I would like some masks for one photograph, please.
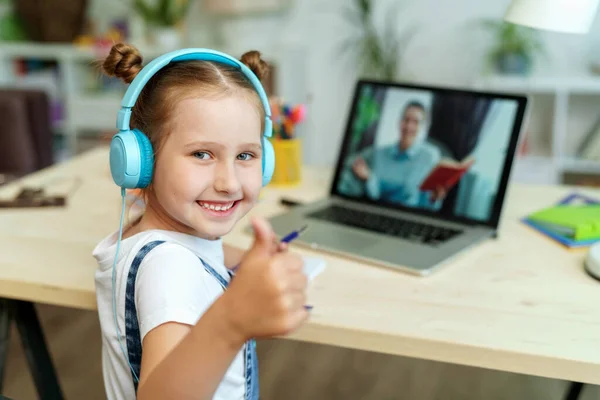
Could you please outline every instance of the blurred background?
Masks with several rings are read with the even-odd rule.
[[[310,164],[332,164],[343,133],[356,79],[360,76],[464,88],[477,88],[530,94],[533,101],[525,139],[514,177],[518,181],[598,184],[600,140],[596,134],[600,99],[600,23],[596,17],[589,34],[580,35],[534,30],[501,22],[509,0],[377,0],[119,0],[55,0],[48,2],[29,0],[0,0],[0,87],[41,89],[48,95],[54,160],[60,161],[96,144],[114,132],[115,115],[125,88],[120,82],[101,76],[97,63],[114,42],[123,40],[139,46],[146,61],[176,47],[212,47],[239,57],[245,50],[259,49],[275,70],[265,84],[270,94],[291,103],[307,104],[306,120],[297,128],[303,139],[303,160]]]
[[[579,35],[534,30],[502,22],[510,0],[67,0],[0,0],[0,183],[68,159],[95,146],[106,145],[115,128],[116,115],[126,87],[119,82],[102,76],[97,63],[116,41],[126,41],[140,48],[145,63],[164,52],[181,47],[211,47],[239,57],[247,50],[259,49],[274,69],[265,85],[269,94],[292,104],[306,104],[306,117],[295,134],[302,139],[304,164],[331,165],[336,159],[357,78],[362,77],[465,88],[524,93],[532,97],[530,113],[512,180],[527,183],[567,183],[600,187],[600,18],[595,18],[590,33]],[[552,380],[296,343],[273,341],[261,344],[264,399],[394,399],[398,398],[433,399],[559,399],[565,383]],[[100,341],[96,314],[79,311],[67,313],[52,307],[40,306],[41,314],[68,398],[103,398],[99,353]],[[6,393],[17,399],[36,398],[19,346],[12,344],[10,370],[6,372]],[[88,370],[74,361],[92,351]],[[586,392],[584,399],[600,398],[596,387]],[[29,99],[22,103],[13,101],[16,97]]]

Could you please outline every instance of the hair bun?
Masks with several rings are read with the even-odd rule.
[[[131,83],[142,68],[142,63],[143,59],[138,49],[130,45],[122,43],[118,43],[113,45],[108,56],[105,59],[102,66],[105,73],[109,76],[114,76],[120,79],[126,83]]]
[[[270,68],[267,62],[264,61],[261,57],[261,52],[254,50],[247,52],[243,54],[240,61],[244,64],[256,75],[259,80],[262,80],[268,73]]]

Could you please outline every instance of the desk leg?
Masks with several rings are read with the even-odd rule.
[[[571,382],[571,383],[569,387],[568,392],[565,398],[565,400],[575,400],[579,399],[579,397],[583,388],[583,383],[579,382]]]
[[[8,336],[11,318],[15,322],[17,327],[28,364],[39,396],[40,400],[53,399],[60,400],[64,399],[57,377],[45,340],[41,326],[33,303],[24,301],[4,299],[0,301],[0,374],[0,378],[3,377],[8,346]]]
[[[7,302],[0,300],[0,393],[3,393],[3,384],[4,380],[6,359],[8,351],[9,346],[10,334],[10,327],[12,315],[11,314],[11,308]]]

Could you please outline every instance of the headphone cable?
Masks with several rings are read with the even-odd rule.
[[[126,197],[126,188],[121,188],[122,205],[119,228],[117,244],[116,249],[116,253],[114,259],[112,271],[112,299],[114,322],[116,327],[117,333],[118,342],[124,356],[130,368],[136,382],[139,382],[139,379],[133,368],[131,364],[121,341],[121,334],[118,323],[117,319],[116,302],[116,290],[115,286],[116,276],[116,266],[121,243],[124,220]]]

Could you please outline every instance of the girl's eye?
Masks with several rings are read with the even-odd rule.
[[[204,152],[200,151],[202,152],[196,152],[192,155],[195,157],[202,160],[206,160],[206,159],[210,158],[210,156],[208,152]]]
[[[240,160],[245,161],[250,160],[253,156],[252,154],[248,153],[240,153],[237,158]]]

